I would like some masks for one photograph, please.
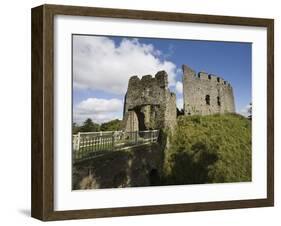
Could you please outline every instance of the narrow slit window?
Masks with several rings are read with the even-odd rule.
[[[210,105],[210,95],[206,95],[205,100],[207,105]]]
[[[219,95],[217,98],[217,102],[218,106],[221,106],[221,103]]]

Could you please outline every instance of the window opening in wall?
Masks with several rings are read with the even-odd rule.
[[[142,110],[138,107],[134,108],[134,110],[137,116],[139,128],[138,127],[139,131],[142,131],[147,130],[147,129],[144,122],[145,122],[145,116],[143,112],[140,111]]]
[[[221,106],[220,97],[218,95],[217,100],[218,107],[219,106]]]
[[[207,105],[210,105],[210,95],[206,95],[205,100]]]

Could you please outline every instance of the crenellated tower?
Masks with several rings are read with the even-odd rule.
[[[156,73],[155,77],[148,75],[142,76],[141,80],[138,76],[133,76],[129,79],[127,92],[125,96],[124,107],[124,112],[123,116],[124,128],[125,131],[136,131],[167,128],[172,128],[175,126],[177,113],[176,112],[176,97],[174,93],[170,92],[168,85],[168,74],[164,71],[160,71]]]
[[[183,65],[183,89],[184,111],[184,115],[206,115],[218,113],[226,113],[235,112],[235,106],[234,101],[233,90],[230,84],[226,81],[220,77],[215,75],[204,72],[197,73],[186,65]]]

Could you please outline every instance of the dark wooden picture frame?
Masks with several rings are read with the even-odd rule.
[[[32,123],[32,191],[31,209],[32,217],[45,221],[54,220],[76,219],[89,218],[122,216],[133,215],[181,212],[226,209],[274,206],[274,19],[269,19],[203,15],[131,10],[117,9],[51,5],[43,5],[32,9]],[[263,199],[252,199],[246,200],[172,204],[167,205],[145,206],[114,208],[86,209],[81,209],[65,211],[54,211],[54,155],[53,150],[54,116],[54,23],[54,15],[88,16],[163,21],[188,22],[212,24],[235,25],[246,26],[265,27],[267,30],[267,198]]]

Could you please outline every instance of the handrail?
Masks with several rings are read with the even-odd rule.
[[[147,130],[145,131],[135,131],[131,132],[121,131],[92,132],[81,132],[77,134],[73,135],[73,156],[74,160],[79,160],[87,158],[93,156],[103,154],[109,151],[121,150],[123,148],[127,148],[131,146],[142,144],[146,144],[153,143],[157,142],[159,134],[159,130]]]

